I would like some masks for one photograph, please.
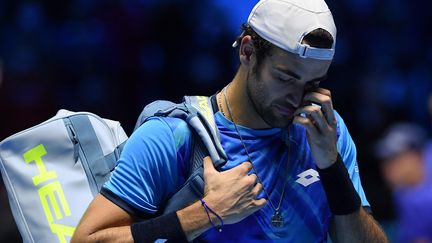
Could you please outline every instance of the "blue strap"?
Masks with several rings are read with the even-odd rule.
[[[113,152],[109,154],[104,157],[105,161],[105,162],[108,166],[110,171],[112,171],[115,167],[125,144],[126,142],[126,141],[121,144],[117,146]]]
[[[204,188],[203,169],[202,167],[195,171],[189,178],[179,191],[174,194],[166,203],[163,208],[163,214],[165,214],[176,211],[185,207],[196,201],[197,201],[203,197]]]
[[[83,158],[81,158],[84,167],[86,171],[87,178],[89,179],[90,185],[90,189],[95,196],[99,191],[102,186],[108,179],[110,175],[110,169],[107,163],[105,163],[105,157],[103,154],[103,152],[91,123],[87,115],[76,115],[69,118],[72,125],[74,129],[75,134],[80,146],[83,154]]]

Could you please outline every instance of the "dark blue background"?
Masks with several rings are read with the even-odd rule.
[[[137,116],[145,104],[155,99],[167,99],[179,101],[184,94],[200,94],[211,95],[230,81],[235,73],[239,60],[230,45],[240,33],[239,26],[244,22],[256,1],[205,0],[126,0],[16,1],[0,0],[0,58],[3,64],[3,82],[0,87],[0,139],[41,122],[54,115],[58,109],[64,108],[76,111],[90,111],[105,117],[121,121],[127,133],[131,132]],[[326,1],[332,10],[338,30],[337,49],[335,60],[329,72],[329,78],[322,86],[332,90],[335,107],[344,118],[357,145],[363,184],[377,219],[384,223],[393,219],[392,206],[387,187],[383,183],[376,160],[371,151],[371,145],[389,124],[402,120],[419,123],[430,130],[430,117],[427,112],[426,103],[428,94],[432,92],[432,44],[430,2],[417,0],[355,0],[335,1]],[[0,242],[20,241],[10,214],[4,189],[0,187]]]

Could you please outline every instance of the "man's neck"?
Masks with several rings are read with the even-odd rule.
[[[257,112],[247,92],[247,82],[248,76],[247,71],[244,67],[240,67],[234,78],[230,84],[225,87],[226,91],[226,100],[225,99],[225,90],[222,90],[218,95],[217,99],[219,103],[219,107],[224,115],[230,120],[240,125],[251,128],[256,129],[260,129],[271,128],[261,117]],[[231,110],[232,114],[228,111]]]

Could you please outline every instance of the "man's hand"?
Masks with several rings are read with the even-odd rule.
[[[219,215],[223,220],[225,224],[232,224],[237,223],[258,210],[266,204],[266,199],[255,199],[262,189],[262,185],[257,182],[257,178],[255,174],[247,175],[253,165],[249,162],[245,162],[232,169],[222,172],[218,172],[214,167],[210,157],[204,157],[204,172],[205,188],[204,199],[207,205]],[[207,230],[212,226],[208,219],[204,209],[199,201],[177,212],[183,230],[188,240],[191,241],[198,236]],[[220,224],[215,215],[210,214],[211,221],[216,224]]]
[[[308,143],[309,143],[313,157],[318,167],[322,169],[327,168],[335,162],[337,158],[337,149],[336,144],[337,140],[336,129],[336,119],[334,115],[330,91],[322,88],[317,88],[317,89],[306,94],[303,99],[303,104],[307,105],[299,108],[295,113],[293,123],[301,125],[306,128],[307,132]],[[304,117],[300,116],[301,112],[307,115]],[[319,104],[321,107],[310,104],[312,103]]]
[[[308,93],[304,97],[303,102],[305,106],[298,109],[295,113],[293,123],[301,125],[306,128],[308,141],[312,154],[317,166],[322,170],[332,165],[336,161],[338,152],[336,143],[337,141],[337,135],[336,133],[337,125],[333,110],[330,90],[319,88]],[[383,231],[372,217],[365,212],[363,208],[360,209],[350,214],[342,215],[335,215],[331,230],[332,239],[336,242],[388,242]],[[308,105],[313,103],[321,105],[321,107],[314,105]],[[307,115],[304,117],[300,116],[301,112]]]
[[[266,198],[256,199],[257,196],[262,189],[262,184],[257,183],[257,176],[254,174],[247,175],[252,168],[252,164],[249,162],[245,162],[232,169],[222,172],[218,172],[214,167],[210,157],[206,157],[204,160],[204,168],[205,194],[204,199],[209,206],[211,208],[221,216],[226,224],[231,224],[236,223],[263,207],[266,203]]]

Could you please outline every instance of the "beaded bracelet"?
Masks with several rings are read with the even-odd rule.
[[[203,199],[200,199],[201,203],[205,210],[209,220],[212,226],[218,230],[220,232],[222,232],[222,228],[224,224],[224,223],[221,217],[209,207]],[[220,225],[218,226],[213,223],[210,217],[209,212],[213,214],[219,219],[220,223]]]

